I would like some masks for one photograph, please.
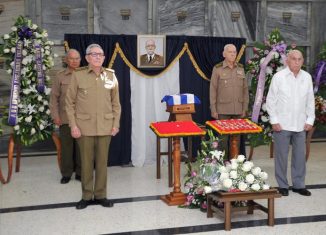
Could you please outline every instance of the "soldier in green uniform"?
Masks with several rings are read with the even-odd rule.
[[[86,50],[86,59],[88,63],[87,67],[80,68],[73,73],[72,80],[67,92],[66,101],[66,108],[71,129],[71,135],[76,138],[80,150],[82,167],[81,171],[82,193],[82,198],[76,205],[76,209],[85,209],[92,201],[105,207],[112,207],[113,203],[106,198],[107,192],[107,166],[109,147],[111,136],[115,136],[119,132],[119,128],[121,109],[119,98],[119,93],[118,82],[113,70],[102,67],[105,57],[103,50],[98,44],[90,44]],[[94,162],[95,164],[95,181],[93,184],[93,176]]]
[[[211,116],[216,119],[231,119],[242,118],[246,116],[249,101],[248,84],[245,75],[243,65],[236,62],[237,51],[235,46],[232,44],[225,45],[223,53],[224,61],[214,66],[210,83],[210,104]],[[221,143],[222,149],[226,151],[226,157],[232,158],[236,156],[228,156],[229,151],[228,142],[228,136],[223,136]],[[240,142],[238,138],[238,143]]]
[[[67,64],[67,68],[59,72],[55,78],[52,84],[50,99],[50,105],[51,115],[54,122],[59,128],[60,137],[62,153],[61,151],[61,172],[62,176],[61,180],[61,184],[65,184],[69,182],[71,178],[73,172],[75,167],[75,179],[81,181],[81,171],[79,151],[77,147],[75,155],[76,157],[75,162],[73,157],[74,143],[75,142],[71,135],[71,131],[68,122],[67,114],[65,108],[65,100],[67,89],[71,81],[72,74],[74,70],[80,66],[80,55],[78,51],[74,49],[70,49],[66,55],[65,61]]]

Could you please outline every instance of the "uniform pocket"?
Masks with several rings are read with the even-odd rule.
[[[112,119],[113,118],[113,114],[109,113],[105,114],[104,113],[104,118],[107,119]]]
[[[77,119],[83,120],[87,120],[91,119],[91,116],[88,114],[83,114],[77,113],[76,115]]]
[[[218,102],[221,103],[231,103],[232,101],[231,97],[224,96],[223,98],[222,96],[218,98]]]
[[[244,82],[244,76],[242,75],[237,74],[236,83],[237,86],[243,86]]]
[[[81,98],[86,98],[88,95],[91,89],[93,89],[94,85],[95,84],[84,83],[80,83],[82,84],[79,84],[78,88],[78,92]]]
[[[221,77],[219,80],[219,86],[222,87],[226,88],[230,86],[229,83],[228,78],[226,77]]]
[[[71,81],[69,80],[65,80],[61,82],[61,90],[63,94],[66,94],[66,92],[69,86]]]

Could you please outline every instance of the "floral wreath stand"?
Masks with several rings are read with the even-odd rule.
[[[0,183],[5,184],[9,183],[12,175],[13,161],[14,151],[16,146],[16,163],[15,172],[19,172],[20,170],[21,149],[21,145],[17,142],[15,147],[14,135],[12,134],[11,134],[9,139],[8,148],[8,170],[7,179],[3,176],[0,163]],[[52,139],[56,147],[57,153],[57,160],[59,168],[60,170],[61,168],[61,143],[59,138],[57,134],[56,133],[52,133]]]
[[[307,132],[306,139],[306,160],[307,162],[310,156],[310,146],[313,134],[316,129],[315,125],[314,127],[313,125],[312,129]],[[272,141],[270,144],[270,158],[273,158],[274,152],[274,145]],[[250,151],[248,160],[251,161],[253,156],[254,151],[254,147],[252,146],[250,146]]]

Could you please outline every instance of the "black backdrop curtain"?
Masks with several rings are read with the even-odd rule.
[[[213,66],[223,60],[222,52],[225,44],[233,43],[239,51],[242,45],[247,41],[243,38],[210,37],[192,36],[166,36],[166,65],[168,66],[180,52],[187,42],[189,49],[192,54],[194,59],[206,77],[210,78],[212,72]],[[130,84],[130,69],[118,54],[114,62],[113,67],[116,73],[119,83],[120,100],[122,108],[122,112],[120,124],[120,131],[118,135],[112,139],[109,156],[109,166],[128,164],[131,160],[131,104],[130,99],[131,95]],[[119,43],[121,49],[126,57],[133,66],[137,68],[137,35],[105,35],[83,34],[66,34],[64,39],[68,44],[69,48],[77,49],[81,54],[82,58],[82,66],[86,65],[85,54],[86,49],[89,44],[94,43],[101,45],[105,53],[106,57],[104,65],[107,66],[114,52],[116,42]],[[196,105],[196,112],[193,116],[194,121],[202,124],[211,119],[209,107],[209,82],[200,76],[194,67],[187,53],[184,53],[179,62],[180,93],[191,93],[196,95],[202,101],[201,105]],[[165,69],[138,69],[145,74],[150,75],[158,74]],[[195,138],[193,148],[193,154],[195,154],[200,142],[199,138]],[[244,147],[243,143],[240,152],[244,154]],[[244,63],[244,55],[240,62]]]

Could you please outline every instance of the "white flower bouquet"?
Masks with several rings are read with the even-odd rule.
[[[256,191],[269,189],[271,187],[264,182],[268,179],[268,175],[266,172],[262,171],[260,167],[255,167],[252,161],[245,161],[245,156],[239,155],[236,159],[232,159],[230,162],[226,162],[225,166],[221,166],[219,170],[220,172],[220,177],[216,180],[216,184],[211,185],[205,187],[205,192],[208,193],[219,190],[234,192],[241,191]]]
[[[224,151],[219,150],[218,138],[214,136],[211,130],[208,131],[209,140],[203,140],[201,143],[201,149],[197,155],[197,161],[193,163],[188,163],[188,170],[185,179],[184,187],[186,191],[187,196],[185,204],[180,207],[207,209],[206,198],[206,194],[219,190],[231,192],[250,191],[257,191],[269,189],[269,185],[265,183],[268,177],[267,173],[261,170],[261,168],[254,166],[253,162],[247,161],[244,155],[239,155],[237,158],[230,161],[224,161]]]

